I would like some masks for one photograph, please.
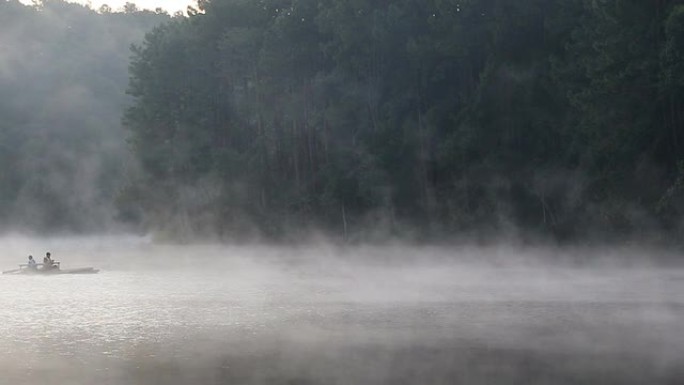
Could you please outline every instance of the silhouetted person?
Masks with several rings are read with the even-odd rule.
[[[51,258],[51,253],[49,252],[47,252],[45,258],[44,256],[43,265],[43,269],[48,270],[48,269],[52,269],[54,267],[53,262],[53,261]]]
[[[29,255],[28,258],[28,267],[31,269],[37,269],[37,264],[35,260],[32,256],[33,255]]]

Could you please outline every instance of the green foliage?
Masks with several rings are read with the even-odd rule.
[[[113,217],[174,237],[205,235],[241,239],[255,236],[290,237],[316,229],[348,239],[394,234],[436,237],[486,229],[501,233],[515,228],[566,239],[602,234],[631,235],[653,230],[676,236],[684,209],[680,201],[684,153],[684,6],[679,1],[599,0],[394,0],[203,0],[188,9],[188,17],[169,18],[163,11],[141,11],[131,2],[118,13],[103,5],[98,11],[57,0],[41,0],[31,8],[12,0],[0,2],[0,226],[61,230],[95,230]],[[146,31],[144,42],[133,45],[128,94],[123,93],[132,42],[139,42]],[[127,139],[119,121],[123,110]],[[126,141],[135,159],[126,156]]]
[[[141,183],[134,187],[151,226],[197,235],[213,227],[221,237],[240,237],[243,232],[279,236],[317,227],[347,237],[365,234],[379,220],[390,234],[410,228],[424,235],[451,235],[460,230],[523,228],[563,238],[585,236],[600,230],[621,234],[645,231],[644,223],[665,229],[677,229],[677,219],[662,213],[680,179],[676,165],[683,160],[683,95],[684,9],[676,1],[590,0],[476,0],[456,1],[215,0],[202,2],[189,19],[178,19],[153,31],[133,53],[130,88],[136,104],[125,114],[135,155],[142,163]]]

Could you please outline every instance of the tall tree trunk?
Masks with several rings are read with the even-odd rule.
[[[299,139],[297,133],[297,127],[296,120],[293,119],[292,126],[292,137],[293,149],[292,147],[293,154],[294,168],[295,174],[295,178],[297,190],[299,190],[301,185],[300,163],[299,154],[300,149],[299,148]]]
[[[343,202],[341,211],[342,215],[343,229],[343,238],[345,242],[348,240],[348,227],[347,223],[346,212],[344,203]]]

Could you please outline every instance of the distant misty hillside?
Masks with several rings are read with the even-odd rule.
[[[120,186],[128,158],[120,115],[129,101],[125,92],[128,79],[127,71],[131,44],[142,41],[145,33],[170,17],[150,12],[100,13],[82,6],[59,1],[44,1],[37,7],[24,6],[16,0],[4,1],[0,2],[0,226],[3,230],[72,231],[99,230],[109,225],[114,215],[113,202]]]

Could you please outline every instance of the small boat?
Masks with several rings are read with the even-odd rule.
[[[95,274],[99,272],[99,270],[92,267],[65,269],[61,269],[60,262],[54,262],[52,266],[48,268],[41,263],[36,264],[34,269],[27,264],[20,264],[18,269],[3,271],[2,274],[11,274],[34,275],[50,275],[73,274]]]

